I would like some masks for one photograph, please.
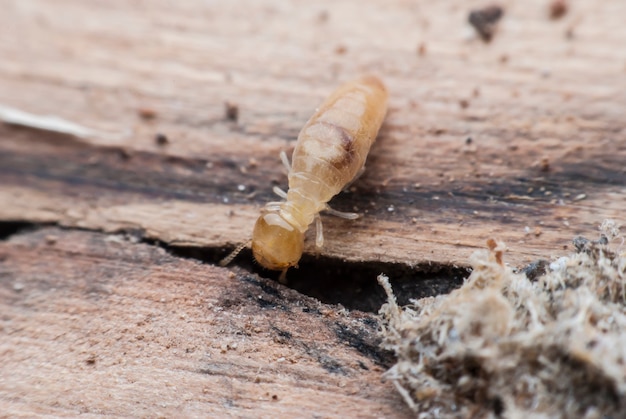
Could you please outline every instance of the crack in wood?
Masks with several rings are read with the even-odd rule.
[[[409,304],[411,299],[416,299],[448,293],[459,287],[471,271],[467,267],[425,263],[412,266],[403,264],[374,261],[344,261],[337,257],[304,255],[299,268],[290,270],[287,278],[289,287],[303,294],[314,298],[326,304],[339,304],[348,309],[376,313],[386,301],[384,291],[377,285],[376,278],[381,272],[393,278],[392,284],[397,293],[399,305]],[[161,241],[144,237],[144,232],[137,230],[122,230],[112,234],[125,234],[132,237],[138,242],[162,248],[175,257],[192,259],[209,264],[217,264],[229,250],[223,247],[191,247],[171,245]],[[42,224],[23,222],[0,222],[0,240],[8,240],[12,237],[28,232],[49,227],[52,224]],[[254,263],[250,250],[246,248],[232,265],[261,277],[277,280],[278,273],[262,269],[258,264]],[[66,230],[85,230],[80,228],[57,226]],[[272,294],[276,290],[268,289],[265,293]]]
[[[28,222],[22,221],[0,221],[0,241],[5,241],[9,240],[12,236],[36,229],[37,228],[43,226]]]
[[[290,270],[287,276],[288,286],[303,294],[317,299],[325,304],[340,304],[348,309],[376,313],[386,301],[384,291],[378,286],[376,278],[381,272],[393,278],[392,284],[398,295],[398,302],[402,305],[409,304],[411,299],[416,299],[449,293],[461,285],[470,272],[469,267],[423,263],[412,266],[404,264],[375,261],[346,261],[339,258],[305,254],[299,264],[299,268]],[[205,248],[174,246],[160,244],[175,256],[190,258],[213,264],[219,262],[230,250],[223,248]],[[265,270],[255,263],[249,249],[244,249],[231,265],[263,277],[278,280],[279,272]]]

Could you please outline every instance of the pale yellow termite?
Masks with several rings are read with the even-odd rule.
[[[319,213],[324,210],[345,218],[358,218],[357,214],[336,212],[328,207],[327,202],[361,173],[371,146],[377,135],[386,113],[388,94],[384,85],[376,76],[366,76],[341,86],[322,104],[301,130],[293,154],[290,168],[285,154],[281,156],[288,169],[289,188],[287,194],[275,188],[284,201],[268,203],[261,212],[252,233],[252,252],[259,264],[268,269],[283,271],[282,278],[288,268],[297,265],[303,253],[305,233],[315,219],[317,228],[316,246],[321,247],[323,243],[322,225]]]

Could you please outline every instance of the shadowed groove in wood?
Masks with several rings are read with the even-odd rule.
[[[403,264],[374,261],[345,261],[338,258],[305,254],[300,261],[298,269],[291,269],[287,275],[287,286],[327,304],[340,304],[350,310],[358,310],[376,313],[386,301],[384,292],[375,279],[380,273],[384,273],[390,277],[400,305],[409,304],[411,299],[416,299],[448,293],[459,287],[470,272],[467,267],[423,263],[412,266]],[[216,263],[229,252],[223,249],[172,246],[160,244],[174,255],[201,260],[207,263]],[[250,249],[244,249],[232,264],[260,276],[277,280],[280,273],[263,269],[253,261]]]
[[[12,236],[29,228],[33,228],[33,224],[26,222],[19,221],[13,222],[8,222],[0,222],[0,241],[7,240]]]
[[[399,304],[406,305],[411,300],[448,293],[462,284],[464,278],[470,274],[466,267],[449,266],[436,264],[422,264],[414,266],[373,261],[349,262],[334,257],[304,255],[300,263],[300,268],[289,270],[287,286],[327,304],[340,304],[348,309],[376,313],[386,301],[385,293],[375,280],[379,273],[384,273],[392,278],[392,284],[397,294]],[[142,231],[124,231],[124,233],[137,238],[139,242],[163,248],[174,256],[193,259],[212,264],[219,262],[227,253],[225,248],[171,246],[157,240],[145,239]],[[250,250],[246,248],[235,260],[232,264],[248,272],[257,274],[261,277],[277,280],[279,272],[264,270],[254,262]],[[50,224],[41,224],[21,222],[0,222],[0,240],[7,240],[13,236],[50,226]],[[349,332],[338,330],[337,333],[349,339]],[[67,230],[81,230],[77,228],[61,228]],[[251,275],[247,280],[257,282]],[[266,287],[263,289],[269,293],[274,292]]]

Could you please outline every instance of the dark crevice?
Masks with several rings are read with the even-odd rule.
[[[288,286],[303,294],[317,299],[325,304],[340,304],[348,309],[376,313],[386,301],[386,296],[376,280],[377,276],[382,273],[388,276],[400,305],[407,305],[410,300],[445,294],[460,286],[469,274],[468,268],[438,264],[422,263],[411,266],[405,264],[374,261],[345,261],[339,258],[309,255],[304,254],[297,269],[290,269],[287,274]],[[161,241],[147,238],[142,230],[126,230],[118,232],[130,235],[143,243],[163,248],[174,256],[198,260],[205,263],[216,264],[227,255],[232,249],[222,247],[212,248],[173,246]],[[12,236],[55,225],[53,224],[41,224],[19,221],[0,222],[0,240],[7,240]],[[255,263],[249,249],[244,249],[232,264],[261,277],[278,280],[279,272],[265,270]],[[85,230],[80,228],[59,227],[68,230]]]
[[[0,221],[0,241],[6,241],[10,239],[13,235],[21,234],[41,228],[45,225],[22,221]]]
[[[301,293],[317,299],[326,304],[340,304],[348,309],[376,313],[387,300],[384,292],[377,282],[376,277],[382,273],[388,276],[400,305],[406,305],[412,300],[448,293],[462,285],[463,281],[470,273],[469,268],[437,264],[423,263],[412,266],[405,264],[374,261],[348,261],[327,256],[305,255],[300,260],[298,269],[290,269],[287,274],[287,285]],[[172,246],[160,244],[175,256],[195,259],[208,263],[217,263],[228,254],[231,249],[219,248],[199,248]],[[255,263],[249,249],[244,249],[232,264],[262,277],[278,280],[279,272],[265,270]]]

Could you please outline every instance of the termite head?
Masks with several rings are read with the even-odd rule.
[[[264,209],[257,221],[254,228],[252,238],[252,251],[255,258],[263,267],[273,270],[284,270],[290,267],[296,266],[302,255],[304,244],[304,234],[282,217],[279,209]]]

